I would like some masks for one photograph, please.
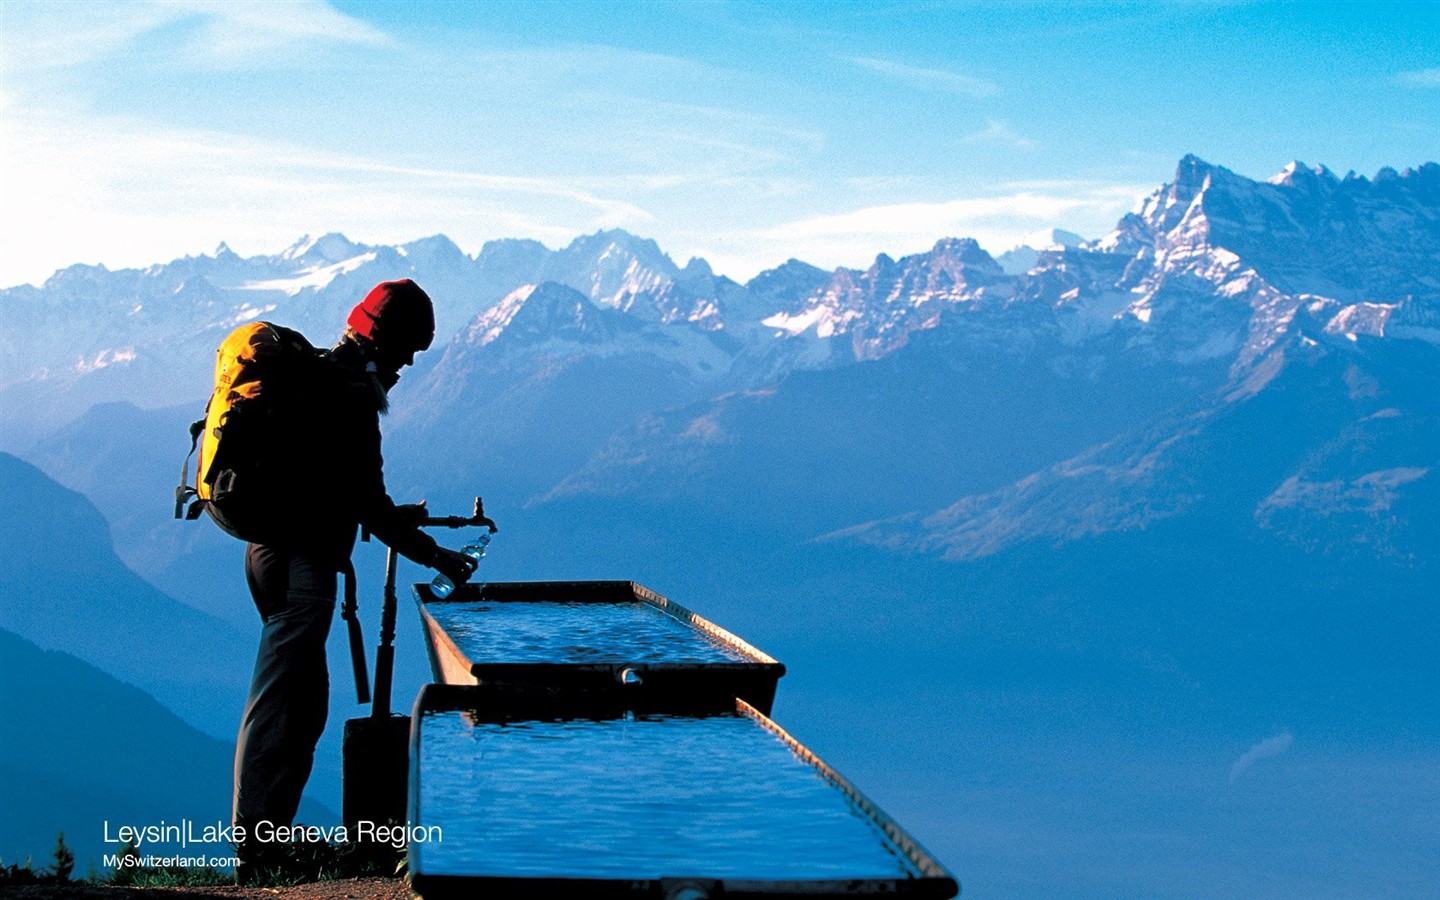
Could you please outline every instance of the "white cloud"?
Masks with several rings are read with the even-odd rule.
[[[1411,86],[1426,87],[1440,87],[1440,67],[1434,67],[1421,70],[1400,73],[1396,78],[1400,83]]]
[[[947,71],[913,66],[869,57],[850,57],[849,61],[869,70],[924,90],[939,90],[981,98],[991,97],[999,93],[998,85],[983,79]]]
[[[824,133],[800,120],[729,105],[732,94],[694,96],[683,89],[646,96],[647,85],[727,84],[744,77],[682,59],[581,46],[525,53],[476,54],[468,64],[509,78],[461,121],[419,121],[432,139],[387,150],[349,149],[354,140],[327,140],[323,151],[286,135],[233,133],[222,124],[202,128],[160,124],[140,102],[126,115],[96,115],[86,97],[36,88],[0,91],[0,154],[0,207],[0,285],[42,280],[56,269],[78,262],[141,267],[186,253],[207,252],[223,240],[241,254],[284,248],[299,234],[339,231],[364,242],[394,242],[443,231],[468,250],[496,237],[531,237],[554,244],[599,227],[627,227],[665,241],[675,230],[657,226],[653,209],[666,209],[671,223],[743,218],[759,206],[814,190],[814,178],[786,169],[824,148]],[[154,26],[143,18],[107,41],[118,61],[134,62],[124,39]],[[257,102],[242,76],[235,77],[235,103]],[[321,102],[316,112],[350,127],[350,121]],[[314,25],[297,26],[276,36],[313,33]],[[400,47],[424,71],[424,53]],[[564,77],[543,63],[554,58]]]
[[[1035,141],[1020,136],[1004,121],[992,119],[987,119],[987,127],[967,135],[961,139],[962,143],[972,144],[981,143],[1000,143],[1022,149],[1031,149],[1037,146]]]
[[[38,0],[14,0],[0,5],[0,69],[9,71],[70,66],[105,57],[128,48],[137,37],[174,20],[173,14],[154,3],[57,3]]]
[[[963,198],[931,203],[919,202],[868,206],[848,211],[804,218],[757,230],[683,233],[666,246],[681,254],[704,256],[717,271],[741,281],[792,256],[825,268],[864,268],[882,251],[894,257],[926,251],[944,237],[969,237],[994,255],[1019,245],[1038,229],[1060,227],[1091,238],[1102,235],[1152,187],[1077,181],[1070,181],[998,195]]]
[[[1242,775],[1262,760],[1275,757],[1289,750],[1294,742],[1294,737],[1288,730],[1262,741],[1253,746],[1238,758],[1231,767],[1230,780],[1232,784]]]
[[[3,26],[0,30],[0,67],[8,71],[62,68],[106,59],[121,54],[153,53],[203,67],[230,67],[268,64],[275,51],[295,52],[302,44],[331,43],[383,46],[390,42],[386,34],[363,22],[340,13],[323,0],[259,0],[243,3],[209,2],[205,0],[115,0],[108,2],[31,2],[27,0],[6,0],[3,6]]]
[[[322,0],[298,0],[221,4],[199,0],[166,0],[166,5],[192,16],[200,16],[202,25],[185,50],[193,62],[242,66],[279,50],[290,51],[301,45],[316,43],[349,44],[378,47],[392,43],[383,32],[361,21],[344,15]]]
[[[1100,185],[1090,185],[1067,192],[1045,192],[1026,190],[995,196],[964,198],[932,203],[918,202],[873,206],[840,213],[812,217],[783,224],[765,231],[767,239],[779,241],[822,239],[859,235],[902,235],[933,240],[948,236],[971,236],[974,229],[1015,230],[1019,238],[1035,230],[1036,226],[1052,225],[1078,212],[1116,218],[1141,192],[1125,188],[1116,189]]]
[[[578,116],[591,116],[595,110],[603,110],[604,127],[589,127],[591,150],[618,154],[622,158],[621,169],[631,178],[639,171],[663,185],[709,182],[735,173],[763,171],[814,155],[824,144],[824,135],[818,130],[801,128],[786,119],[719,106],[672,102],[648,97],[588,91],[573,94]],[[576,119],[577,128],[590,124]],[[624,127],[609,127],[619,121]]]
[[[140,267],[184,253],[206,252],[224,240],[240,253],[270,252],[291,242],[299,234],[341,230],[356,240],[396,242],[442,231],[474,250],[491,237],[512,236],[562,241],[586,230],[608,227],[643,228],[653,217],[632,203],[560,179],[502,176],[483,172],[411,166],[223,133],[156,129],[148,123],[119,118],[81,118],[13,108],[0,121],[0,154],[6,161],[0,191],[0,285],[42,280],[56,269],[78,262]]]
[[[913,233],[943,236],[972,225],[998,221],[1025,220],[1044,223],[1087,202],[1079,198],[1031,193],[1020,193],[1006,196],[960,199],[937,203],[908,203],[877,206],[836,214],[819,216],[784,224],[768,230],[768,236],[778,240],[839,236],[858,233]]]

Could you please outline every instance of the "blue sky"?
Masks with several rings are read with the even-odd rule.
[[[598,228],[619,226],[656,240],[681,263],[697,254],[738,280],[795,256],[828,268],[926,249],[943,236],[972,236],[996,254],[1041,228],[1062,227],[1097,238],[1189,152],[1253,178],[1268,178],[1292,159],[1372,175],[1380,166],[1411,167],[1440,155],[1440,3],[659,3],[85,2],[0,2],[0,286],[39,280],[74,261],[132,267],[210,251],[222,240],[242,254],[277,252],[303,234],[340,230],[356,241],[393,243],[444,232],[472,254],[494,237],[535,237],[554,247]]]

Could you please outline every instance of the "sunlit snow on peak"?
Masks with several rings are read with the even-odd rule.
[[[467,342],[479,346],[484,346],[496,340],[503,332],[536,289],[537,285],[532,284],[523,286],[509,294],[492,307],[478,316],[468,329],[464,337]]]
[[[325,288],[337,277],[355,270],[377,258],[373,251],[326,266],[316,266],[305,269],[293,277],[258,281],[246,282],[239,286],[242,290],[279,291],[289,296],[294,296],[305,290],[319,290]]]

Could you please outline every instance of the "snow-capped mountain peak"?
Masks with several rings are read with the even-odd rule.
[[[460,342],[473,347],[483,347],[503,338],[512,342],[537,343],[558,338],[575,339],[589,330],[594,317],[586,312],[594,309],[584,296],[570,287],[553,282],[544,282],[538,285],[523,285],[477,316],[459,338]]]
[[[1035,232],[1027,236],[1021,244],[1037,250],[1057,250],[1078,247],[1086,241],[1083,237],[1073,232],[1058,228],[1051,228]]]
[[[325,264],[317,263],[306,267],[291,277],[250,281],[240,284],[241,289],[251,291],[278,291],[293,297],[305,291],[314,291],[326,288],[338,277],[355,271],[376,260],[377,255],[374,250]],[[298,258],[306,262],[313,257],[307,254]]]
[[[320,265],[337,263],[356,257],[366,250],[362,247],[353,243],[342,234],[331,232],[312,239],[309,235],[304,236],[278,255],[280,259],[288,261],[297,261],[312,265]]]
[[[868,268],[827,271],[793,259],[740,285],[715,273],[702,258],[690,258],[682,270],[655,242],[615,229],[582,236],[557,251],[528,240],[493,240],[471,258],[441,234],[393,247],[358,245],[337,232],[303,238],[279,254],[242,259],[222,244],[213,255],[181,259],[136,271],[77,265],[57,273],[43,286],[5,290],[5,303],[20,325],[0,337],[0,386],[75,376],[75,361],[107,360],[90,375],[142,369],[189,346],[200,361],[211,355],[225,328],[260,315],[297,327],[321,343],[337,332],[349,308],[377,281],[413,276],[434,297],[441,340],[461,332],[471,349],[539,347],[548,329],[589,353],[622,334],[631,352],[663,347],[667,360],[689,351],[704,359],[705,379],[730,377],[732,389],[756,389],[797,369],[830,368],[898,353],[918,334],[940,330],[951,340],[1014,348],[1017,354],[1053,344],[1072,352],[1119,334],[1133,351],[1184,365],[1225,358],[1248,368],[1296,329],[1318,342],[1360,338],[1435,341],[1440,335],[1440,165],[1378,172],[1373,180],[1294,162],[1268,181],[1253,181],[1191,155],[1103,240],[1087,244],[1078,235],[1053,229],[1031,236],[1030,260],[994,259],[970,238],[941,237],[930,250],[896,259],[881,253]],[[180,401],[191,393],[182,380],[160,397],[153,382],[137,383],[129,399],[145,403]]]
[[[1083,237],[1073,232],[1058,227],[1035,232],[1027,236],[1021,244],[1002,253],[996,260],[1006,275],[1020,275],[1032,270],[1040,260],[1042,253],[1060,251],[1078,247],[1086,242]]]

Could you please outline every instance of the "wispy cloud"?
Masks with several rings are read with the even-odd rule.
[[[474,249],[491,236],[518,236],[563,241],[584,230],[607,227],[645,228],[652,214],[628,200],[591,190],[566,179],[499,175],[480,171],[398,164],[384,159],[340,154],[292,144],[207,131],[157,130],[150,124],[122,118],[77,118],[14,109],[0,120],[0,148],[8,168],[3,201],[9,214],[0,218],[0,279],[6,284],[42,279],[55,269],[80,261],[138,267],[185,252],[205,252],[223,240],[240,252],[265,252],[288,244],[297,234],[336,230],[365,241],[400,241],[441,230]]]
[[[1407,86],[1426,87],[1434,88],[1440,86],[1440,67],[1433,67],[1421,70],[1404,72],[1397,75],[1397,81]]]
[[[118,0],[102,3],[62,3],[7,0],[1,67],[9,71],[68,67],[106,59],[117,55],[150,52],[196,66],[229,68],[268,64],[276,51],[292,51],[309,44],[354,44],[382,47],[391,41],[383,32],[357,19],[344,15],[322,0],[290,0],[286,2],[223,3],[200,0]]]
[[[943,70],[919,67],[870,57],[849,57],[848,61],[866,69],[924,90],[938,90],[982,98],[994,96],[1000,92],[999,86],[987,80]]]
[[[137,37],[174,20],[174,16],[156,4],[124,3],[105,4],[93,3],[60,4],[20,0],[4,7],[4,27],[0,29],[0,69],[9,71],[70,66],[109,56],[128,48]]]
[[[792,257],[826,268],[868,266],[879,251],[895,256],[927,250],[943,237],[973,237],[992,254],[1011,249],[1041,229],[1059,227],[1089,237],[1101,236],[1153,186],[1133,186],[1115,183],[1066,181],[1030,189],[1015,189],[1003,194],[959,198],[940,202],[915,202],[864,206],[847,211],[807,217],[752,231],[732,229],[678,234],[670,247],[707,258],[718,271],[740,280]]]
[[[812,217],[783,224],[767,231],[767,236],[778,240],[834,237],[847,235],[880,233],[927,235],[933,238],[964,235],[967,228],[1001,223],[1023,225],[1028,232],[1038,224],[1051,223],[1069,213],[1084,209],[1109,212],[1134,200],[1135,195],[1127,191],[1115,191],[1106,186],[1092,186],[1067,193],[1024,191],[998,196],[964,198],[935,203],[907,203],[873,206],[842,213]]]
[[[1294,742],[1294,737],[1288,730],[1261,741],[1253,746],[1238,758],[1231,767],[1229,780],[1232,784],[1260,761],[1278,756],[1290,749]]]
[[[627,123],[624,128],[605,131],[604,150],[622,153],[628,161],[627,171],[638,163],[649,171],[662,173],[659,178],[670,184],[708,182],[725,175],[763,169],[812,156],[824,146],[824,133],[774,116],[762,115],[722,106],[672,102],[656,98],[587,91],[573,95],[583,109],[605,111],[606,118]]]
[[[322,0],[291,0],[287,2],[220,4],[198,0],[168,0],[167,5],[173,5],[201,18],[201,25],[186,50],[198,60],[218,61],[226,65],[241,64],[253,58],[311,43],[342,44],[382,47],[392,43],[385,33],[366,23],[341,13]]]
[[[204,126],[186,127],[154,121],[145,102],[126,103],[124,115],[97,115],[90,99],[42,91],[54,78],[35,77],[21,90],[0,90],[0,150],[8,169],[0,190],[0,249],[0,277],[6,284],[39,279],[75,261],[130,266],[207,250],[223,239],[239,252],[264,252],[289,244],[297,234],[337,230],[367,242],[390,242],[442,231],[470,250],[495,237],[527,237],[561,243],[594,228],[625,226],[665,240],[677,220],[715,230],[735,224],[754,209],[815,189],[812,173],[795,169],[824,149],[825,131],[800,117],[745,106],[752,76],[681,58],[586,45],[470,53],[437,61],[420,48],[399,44],[404,76],[388,86],[397,98],[419,98],[418,142],[327,140],[324,127],[353,129],[354,84],[337,87],[333,104],[310,93],[293,112],[311,111],[317,124],[302,142],[287,135],[231,133],[225,117],[206,117]],[[488,84],[483,104],[464,92],[455,101],[467,115],[433,118],[429,82]],[[124,37],[156,26],[147,18],[112,38],[116,64],[138,65],[135,55],[123,52]],[[263,103],[243,75],[235,76],[235,103]],[[436,65],[445,77],[423,74]]]
[[[961,138],[961,142],[966,144],[997,143],[1003,144],[1021,149],[1032,149],[1037,146],[1035,141],[1025,138],[1018,134],[1005,121],[988,118],[986,127]]]
[[[543,156],[551,165],[614,183],[620,179],[670,188],[687,184],[712,184],[729,176],[765,172],[802,163],[825,148],[826,130],[789,110],[771,111],[746,103],[746,98],[766,89],[764,80],[750,73],[681,57],[601,46],[569,44],[483,51],[471,54],[454,67],[444,64],[454,82],[475,81],[486,85],[483,108],[487,140],[499,134],[508,142],[536,142],[538,152],[529,161]],[[460,129],[480,127],[473,121],[461,124]]]
[[[1081,204],[1076,199],[1028,193],[998,197],[958,199],[939,203],[906,203],[875,206],[842,213],[813,217],[784,224],[771,229],[766,234],[780,240],[800,238],[834,237],[859,233],[896,232],[921,233],[939,237],[965,226],[998,219],[1048,220]]]

